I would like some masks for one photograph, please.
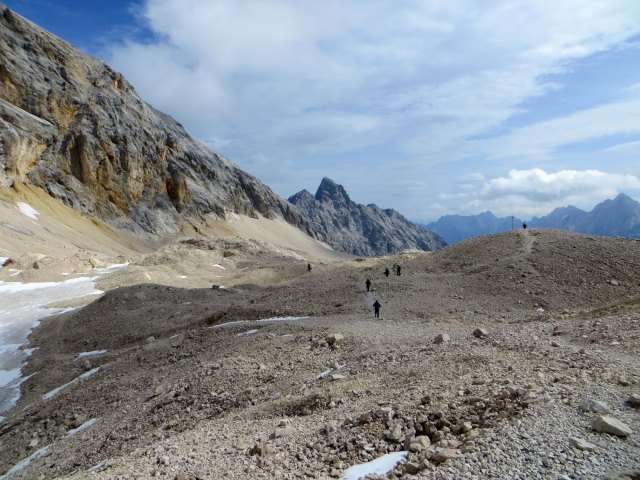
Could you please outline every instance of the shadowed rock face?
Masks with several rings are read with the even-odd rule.
[[[176,232],[186,217],[197,218],[204,214],[213,213],[223,218],[227,212],[283,218],[312,236],[318,235],[295,207],[277,196],[265,185],[188,135],[179,123],[145,103],[123,76],[102,62],[87,56],[70,45],[0,5],[0,186],[11,186],[15,181],[43,187],[51,195],[85,215],[96,216],[117,227],[125,227],[134,231],[158,234]]]
[[[305,213],[316,231],[320,232],[324,240],[336,249],[357,255],[383,255],[409,249],[418,249],[427,251],[436,250],[443,247],[445,243],[442,239],[430,231],[416,226],[393,209],[382,209],[375,205],[361,205],[351,201],[344,188],[328,178],[324,178],[314,196],[306,190],[301,191],[290,197],[289,201]]]

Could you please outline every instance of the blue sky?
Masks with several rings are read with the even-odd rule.
[[[402,2],[387,0],[177,0],[103,1],[3,0],[6,5],[122,72],[145,100],[181,121],[190,132],[287,197],[304,187],[313,192],[324,175],[344,185],[354,201],[394,208],[413,220],[426,221],[447,213],[471,214],[490,209],[497,214],[527,218],[569,204],[588,209],[622,191],[640,200],[640,2],[636,0],[485,0],[409,0]]]

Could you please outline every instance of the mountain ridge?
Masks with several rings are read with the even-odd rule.
[[[181,225],[190,219],[203,223],[207,214],[224,219],[229,212],[256,217],[281,218],[313,237],[318,236],[301,213],[260,181],[189,135],[179,122],[143,101],[124,77],[103,62],[91,57],[0,4],[0,51],[3,59],[0,69],[0,186],[10,187],[16,182],[38,186],[83,215],[99,218],[114,227],[128,229],[140,234],[164,235],[180,231]]]
[[[580,233],[604,236],[618,236],[634,238],[640,238],[640,203],[623,193],[619,193],[614,199],[607,199],[597,204],[592,210],[588,212],[571,205],[563,207],[558,207],[548,214],[541,217],[534,217],[530,220],[525,222],[529,226],[537,228],[555,228]],[[480,214],[467,216],[455,215],[446,215],[434,222],[429,222],[426,226],[441,236],[449,243],[455,243],[476,235],[497,233],[511,229],[512,217],[497,217],[492,213],[488,211]],[[524,221],[514,217],[513,225],[519,227]],[[492,218],[492,222],[484,222],[480,219]]]
[[[336,249],[356,255],[384,255],[410,249],[418,249],[427,251],[436,250],[443,247],[445,243],[442,239],[428,230],[415,225],[393,209],[383,209],[374,204],[364,205],[353,202],[344,188],[329,178],[324,176],[314,196],[305,189],[289,197],[289,201],[305,213],[313,226],[320,234],[320,238]]]

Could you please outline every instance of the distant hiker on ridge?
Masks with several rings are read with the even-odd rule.
[[[366,291],[368,292],[370,291],[371,283],[370,279],[368,277],[365,283],[366,287]]]
[[[379,318],[379,313],[381,305],[377,299],[376,299],[373,305],[375,318]]]
[[[524,230],[528,229],[527,228],[527,224],[526,223],[522,223],[524,224],[522,225]]]
[[[307,268],[309,272],[312,270],[312,267],[310,263],[309,262]]]
[[[402,266],[398,265],[396,267],[396,272],[397,276],[400,276],[401,274],[401,267]]]
[[[384,275],[387,277],[389,277],[390,273],[389,269],[387,268],[385,268]]]

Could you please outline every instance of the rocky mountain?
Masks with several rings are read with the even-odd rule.
[[[588,213],[572,205],[565,207],[560,207],[555,209],[549,214],[540,218],[536,217],[532,218],[529,224],[534,227],[551,228],[556,228],[575,231],[582,222],[588,217]]]
[[[190,136],[178,122],[144,102],[123,76],[101,61],[89,57],[0,4],[0,186],[11,187],[16,181],[37,186],[84,215],[99,218],[116,227],[125,227],[139,233],[163,234],[175,232],[190,218],[200,220],[204,214],[214,214],[223,219],[228,212],[272,218],[281,217],[314,237],[316,233],[299,211],[256,179]]]
[[[320,233],[322,239],[338,250],[357,255],[383,255],[409,249],[418,249],[427,251],[436,250],[443,247],[445,243],[439,236],[424,228],[417,226],[392,209],[383,209],[373,204],[363,205],[353,202],[343,187],[332,180],[324,177],[314,197],[308,190],[303,190],[288,198],[290,202],[304,212],[315,230]]]
[[[549,214],[545,216],[532,218],[527,224],[532,227],[561,229],[581,233],[605,236],[618,236],[636,238],[640,238],[640,204],[625,194],[621,194],[612,200],[606,200],[595,206],[592,211],[586,212],[574,206],[556,208]],[[425,226],[430,229],[450,243],[456,243],[467,238],[478,235],[494,233],[511,229],[511,217],[496,218],[491,212],[484,212],[480,214],[468,216],[447,215]],[[513,224],[518,227],[523,223],[520,219],[514,219]]]
[[[447,243],[452,244],[456,243],[472,236],[483,234],[489,234],[503,232],[511,229],[513,225],[518,226],[522,225],[522,220],[516,218],[508,217],[497,218],[490,210],[476,215],[465,216],[459,215],[446,215],[434,222],[429,223],[426,227],[441,236]]]

